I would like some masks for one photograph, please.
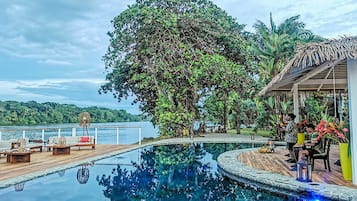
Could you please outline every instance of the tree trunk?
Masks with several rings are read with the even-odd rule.
[[[228,94],[224,93],[224,111],[223,122],[224,126],[223,124],[224,133],[228,132],[227,131],[228,114],[227,99],[227,95]]]
[[[236,134],[240,134],[240,124],[241,126],[240,119],[240,109],[238,107],[240,106],[237,106],[236,111]]]

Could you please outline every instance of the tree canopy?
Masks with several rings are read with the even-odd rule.
[[[50,124],[73,123],[77,123],[79,114],[83,112],[89,113],[91,117],[91,122],[96,123],[112,122],[133,121],[141,121],[141,116],[137,115],[132,115],[123,110],[112,110],[107,108],[95,107],[80,108],[80,107],[70,104],[62,104],[50,102],[40,103],[33,101],[26,102],[6,101],[0,101],[0,125],[29,125]]]
[[[245,61],[246,53],[244,49],[246,42],[242,34],[244,26],[237,23],[231,16],[208,0],[199,0],[195,1],[187,0],[137,0],[136,3],[121,13],[113,20],[114,30],[108,33],[110,37],[110,45],[104,57],[106,68],[106,77],[107,83],[101,87],[100,92],[111,92],[120,100],[134,94],[136,98],[134,102],[139,102],[142,111],[153,116],[153,123],[159,125],[161,135],[177,135],[184,129],[192,130],[193,120],[199,117],[198,106],[200,101],[217,89],[225,89],[225,93],[238,88],[242,88],[247,76],[240,76],[247,73],[247,66],[243,66]]]
[[[259,73],[261,81],[265,84],[271,80],[275,75],[279,73],[289,60],[293,57],[296,48],[298,44],[304,44],[310,42],[318,42],[323,40],[323,38],[319,36],[314,34],[309,30],[305,29],[305,24],[299,20],[300,16],[299,15],[293,16],[284,20],[281,24],[277,25],[274,21],[271,12],[269,24],[265,24],[259,20],[253,25],[256,30],[253,45],[252,44],[253,53],[256,55],[259,62]]]

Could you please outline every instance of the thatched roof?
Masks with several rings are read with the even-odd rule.
[[[297,52],[295,55],[278,75],[274,77],[270,83],[260,91],[259,95],[264,95],[278,88],[285,84],[290,84],[290,86],[296,81],[303,76],[316,68],[320,67],[325,64],[325,79],[327,79],[331,71],[327,69],[340,64],[341,69],[345,66],[346,60],[351,59],[357,59],[357,36],[353,37],[344,37],[340,39],[330,40],[325,41],[320,43],[309,43],[304,45],[297,48]],[[342,72],[340,76],[346,78],[346,72]],[[280,83],[285,80],[285,83]],[[322,79],[320,74],[320,80]],[[282,88],[280,90],[284,91]],[[279,83],[279,86],[276,85]]]

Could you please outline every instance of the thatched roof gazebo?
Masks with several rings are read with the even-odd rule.
[[[332,90],[334,89],[334,80],[335,82],[335,89],[340,90],[347,90],[346,86],[347,84],[347,60],[357,59],[357,36],[355,37],[348,37],[337,40],[330,40],[319,43],[310,43],[304,46],[298,47],[296,55],[290,61],[279,74],[274,77],[271,82],[260,91],[259,95],[261,96],[271,92],[288,91],[292,91],[293,85],[298,83],[299,87],[299,91],[309,91]],[[332,70],[335,71],[333,76]]]
[[[271,82],[266,85],[259,93],[260,96],[285,92],[293,92],[294,112],[299,117],[298,103],[299,91],[332,91],[335,95],[337,91],[341,91],[348,92],[349,99],[350,139],[352,147],[352,155],[353,183],[357,185],[357,152],[354,153],[354,149],[357,149],[357,125],[356,121],[357,117],[357,36],[352,37],[344,37],[340,39],[333,40],[329,40],[319,43],[311,43],[298,47],[297,52],[294,56],[279,74],[274,77]]]

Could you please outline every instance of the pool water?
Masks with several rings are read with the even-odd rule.
[[[210,200],[214,201],[219,200],[231,201],[250,200],[292,200],[288,197],[275,195],[246,187],[224,177],[218,173],[216,160],[218,155],[226,151],[254,146],[254,144],[222,144],[199,143],[193,144],[154,146],[147,147],[93,162],[38,178],[6,188],[0,189],[0,200],[9,201],[37,201],[41,200],[52,201],[64,200],[71,201],[110,200],[115,201],[134,200],[140,201],[173,200],[177,201],[184,200]]]

